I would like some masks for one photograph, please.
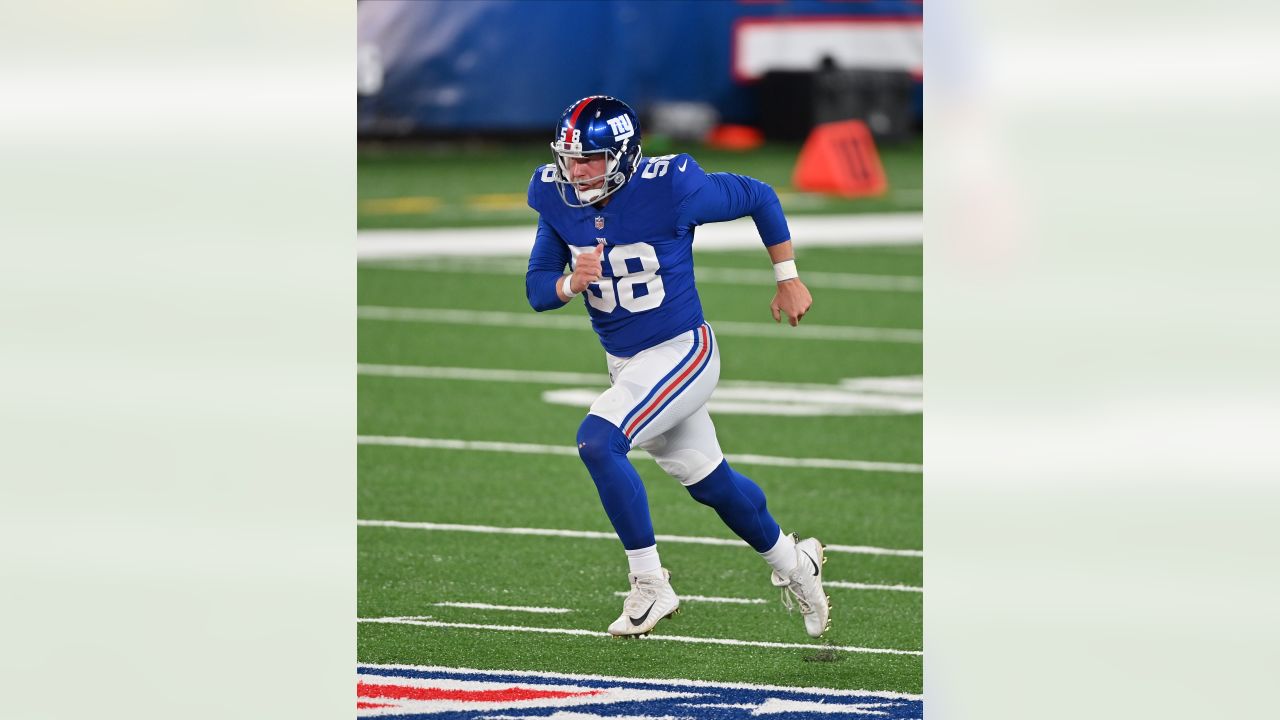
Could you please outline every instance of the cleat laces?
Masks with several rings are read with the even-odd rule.
[[[661,589],[668,582],[663,575],[634,575],[630,576],[632,589],[624,603],[624,612],[629,616],[633,617],[641,615],[657,601]]]
[[[776,571],[772,574],[771,581],[774,586],[781,588],[781,602],[790,614],[797,604],[802,614],[810,614],[814,609],[794,587],[800,584],[780,575]]]

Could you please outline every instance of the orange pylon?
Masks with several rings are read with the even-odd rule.
[[[798,190],[829,193],[851,198],[881,195],[887,190],[888,184],[871,133],[861,120],[849,120],[820,124],[812,130],[800,152],[793,175],[793,184]]]

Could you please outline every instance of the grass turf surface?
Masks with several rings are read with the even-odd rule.
[[[357,220],[359,229],[534,224],[537,216],[524,204],[527,186],[534,169],[551,161],[549,146],[543,142],[502,147],[489,146],[435,150],[419,148],[367,146],[359,151],[357,164],[359,206]],[[751,152],[740,153],[693,146],[667,149],[667,153],[690,152],[707,172],[732,172],[751,176],[773,185],[787,214],[921,211],[922,205],[922,141],[917,140],[879,148],[890,189],[882,198],[845,199],[795,191],[790,179],[801,146],[792,144],[770,144]]]
[[[768,569],[749,548],[665,543],[660,546],[678,594],[767,599],[765,604],[737,605],[687,601],[682,614],[658,624],[655,634],[812,644],[812,649],[740,647],[482,630],[360,623],[357,634],[359,661],[698,679],[801,686],[922,692],[921,656],[819,652],[824,645],[921,650],[922,593],[832,588],[833,628],[821,641],[806,637],[798,614],[787,615],[768,580]],[[363,527],[358,530],[360,617],[430,616],[437,621],[601,631],[617,616],[626,584],[626,561],[617,541]],[[363,445],[359,450],[359,517],[369,519],[600,531],[611,531],[587,472],[575,457]],[[544,403],[545,383],[363,377],[359,378],[359,433],[571,446],[584,409]],[[922,542],[920,475],[739,465],[765,489],[771,510],[786,529],[816,535],[828,543],[918,550]],[[582,330],[475,327],[448,324],[362,320],[359,326],[359,361],[367,363],[604,373],[603,354],[581,307],[575,303],[555,313],[582,318]],[[726,452],[919,463],[922,455],[920,415],[789,417],[717,414],[718,435]],[[780,326],[776,338],[721,337],[722,379],[833,383],[843,378],[921,373],[921,346],[901,343],[795,340]],[[508,271],[394,269],[366,264],[359,269],[360,304],[528,312],[521,278]],[[920,293],[823,289],[805,323],[920,328]],[[657,533],[734,538],[718,519],[647,458],[634,461],[644,479]],[[815,248],[800,256],[826,272],[919,275],[920,248]],[[826,579],[873,584],[922,585],[921,560],[914,557],[828,553]],[[708,320],[756,321],[768,327],[769,286],[707,283],[699,287]],[[762,252],[699,253],[697,267],[768,267]],[[559,607],[571,612],[551,615],[435,606],[444,601]]]

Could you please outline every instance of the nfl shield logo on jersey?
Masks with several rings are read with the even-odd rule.
[[[603,230],[605,226],[605,221],[603,217],[598,216],[594,218],[595,225],[596,230]]]
[[[903,693],[793,688],[679,680],[655,680],[519,671],[491,671],[434,667],[359,665],[357,685],[357,716],[361,718],[383,717],[406,720],[532,720],[558,718],[577,720],[611,720],[615,718],[642,718],[676,720],[748,720],[762,715],[842,718],[870,716],[891,720],[923,717],[922,697]]]

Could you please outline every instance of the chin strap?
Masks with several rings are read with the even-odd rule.
[[[589,203],[595,202],[604,192],[604,187],[586,190],[581,190],[575,187],[574,189],[580,202]]]

